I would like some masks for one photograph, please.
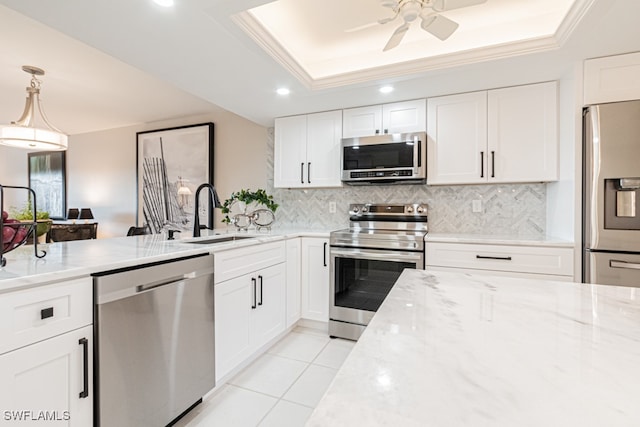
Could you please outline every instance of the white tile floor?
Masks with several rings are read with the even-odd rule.
[[[303,426],[331,382],[335,374],[353,347],[354,342],[340,339],[330,339],[326,332],[302,327],[297,327],[252,364],[233,378],[211,397],[204,401],[177,423],[175,427],[193,427],[224,426],[245,427],[265,426],[294,427]]]

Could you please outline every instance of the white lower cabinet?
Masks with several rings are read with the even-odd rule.
[[[301,317],[301,242],[300,238],[294,238],[286,241],[286,327],[288,328],[294,325]]]
[[[302,262],[301,269],[302,280],[301,299],[301,317],[305,319],[328,322],[329,318],[330,267],[329,240],[325,238],[315,238],[305,237],[301,239],[301,258]]]
[[[7,353],[0,356],[0,385],[1,419],[11,425],[42,425],[55,422],[59,425],[84,427],[93,425],[93,326],[87,326]]]
[[[93,425],[93,371],[92,280],[88,276],[43,286],[1,294],[0,303],[0,425],[39,425],[54,422],[60,425],[85,427]]]
[[[553,246],[537,246],[459,243],[425,242],[425,259],[426,269],[481,274],[488,274],[515,277],[565,281],[573,281],[573,248]]]
[[[214,254],[217,259],[216,266],[228,265],[215,272],[216,277],[224,277],[223,281],[216,280],[214,288],[215,298],[215,346],[216,382],[221,379],[242,363],[267,343],[285,330],[286,318],[286,285],[285,242],[267,244]],[[277,264],[264,267],[264,247],[271,248],[269,258]],[[244,270],[234,264],[226,261],[233,259],[244,262]],[[230,271],[243,274],[230,278]]]

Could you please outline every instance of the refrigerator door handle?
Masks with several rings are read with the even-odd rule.
[[[636,270],[640,270],[640,264],[638,263],[633,263],[624,261],[614,260],[610,260],[610,267],[613,268],[631,269]]]

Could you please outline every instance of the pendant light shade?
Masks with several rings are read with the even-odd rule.
[[[20,119],[8,125],[4,125],[0,126],[0,144],[33,150],[66,150],[68,145],[68,137],[58,129],[50,124],[42,108],[40,97],[40,81],[35,77],[44,75],[44,70],[36,67],[28,66],[23,66],[22,70],[32,75],[30,86],[26,88],[27,92],[27,97],[24,111]],[[39,113],[39,120],[35,119]]]

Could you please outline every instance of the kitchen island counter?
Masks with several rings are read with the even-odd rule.
[[[640,424],[640,406],[636,403],[640,392],[640,302],[637,288],[619,287],[414,270],[405,270],[352,351],[309,420],[306,426],[541,426],[545,425],[624,426]]]

